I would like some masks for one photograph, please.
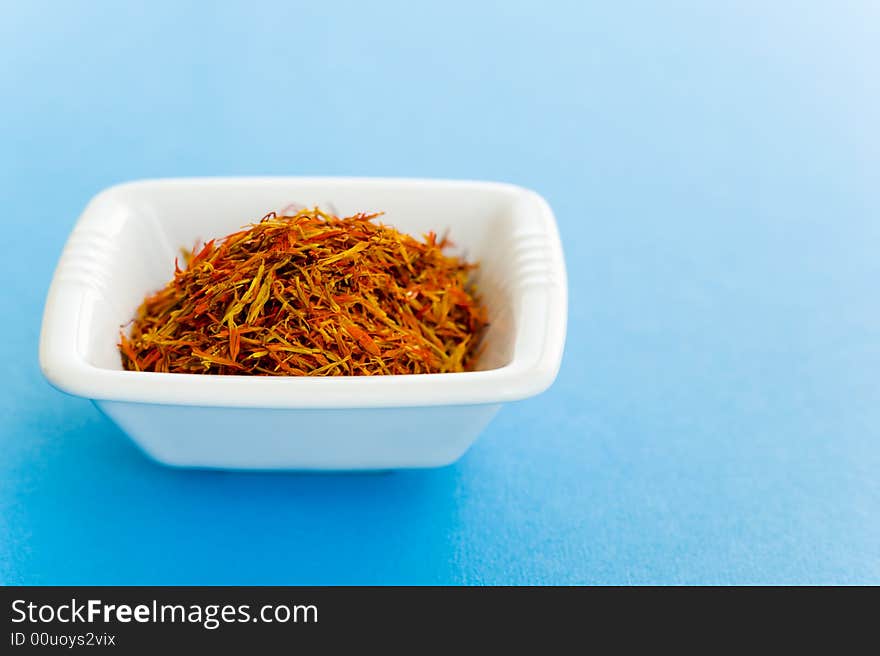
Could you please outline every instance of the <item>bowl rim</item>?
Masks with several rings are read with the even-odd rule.
[[[132,181],[109,187],[93,197],[72,230],[56,269],[46,298],[39,347],[40,366],[46,379],[60,391],[98,401],[187,406],[261,408],[367,408],[491,404],[522,399],[541,393],[553,383],[561,366],[567,322],[567,283],[563,253],[555,218],[549,204],[534,191],[508,183],[445,179],[275,176],[168,178]],[[534,281],[519,292],[522,304],[538,301],[548,310],[542,314],[529,313],[518,321],[529,321],[529,331],[517,324],[516,346],[510,363],[496,369],[455,373],[401,375],[312,377],[215,375],[142,372],[106,369],[90,363],[78,345],[87,302],[95,302],[96,291],[83,280],[65,271],[65,256],[78,247],[72,238],[78,228],[91,222],[101,211],[98,200],[117,195],[128,189],[188,185],[260,184],[281,182],[307,184],[399,186],[438,186],[453,190],[465,187],[483,187],[531,197],[546,245],[548,278]]]

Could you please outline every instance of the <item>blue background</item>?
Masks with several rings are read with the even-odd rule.
[[[432,6],[401,3],[14,2],[3,5],[0,23],[0,263],[3,330],[0,342],[0,582],[33,584],[650,583],[880,583],[880,86],[880,10],[874,2],[710,3],[446,2]],[[89,197],[110,184],[145,177],[217,174],[327,174],[471,178],[513,181],[545,194],[557,213],[569,267],[571,304],[566,358],[555,386],[541,397],[507,406],[462,462],[440,470],[356,476],[185,472],[152,465],[91,403],[53,391],[38,372],[37,342],[45,291],[66,236]]]

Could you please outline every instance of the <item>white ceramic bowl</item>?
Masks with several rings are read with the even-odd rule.
[[[40,339],[40,363],[47,380],[63,391],[91,399],[152,458],[168,465],[244,469],[354,470],[441,466],[455,461],[466,451],[504,402],[536,395],[552,384],[561,362],[566,331],[567,289],[563,255],[552,210],[537,193],[501,183],[434,180],[323,178],[213,178],[142,181],[115,186],[97,195],[85,209],[66,244],[48,294]],[[178,249],[201,239],[220,237],[291,203],[330,207],[342,216],[361,211],[385,211],[382,221],[414,235],[449,230],[458,251],[479,262],[478,284],[489,311],[490,324],[476,372],[360,377],[262,377],[132,372],[123,370],[117,346],[120,327],[128,322],[145,296],[170,281]]]

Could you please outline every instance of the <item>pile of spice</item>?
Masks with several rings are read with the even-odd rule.
[[[254,375],[360,375],[459,372],[472,367],[480,335],[486,324],[486,314],[467,279],[475,266],[442,252],[449,242],[429,232],[422,242],[374,220],[379,214],[359,214],[342,219],[315,208],[280,217],[273,212],[244,230],[184,252],[185,268],[176,267],[174,278],[165,288],[143,301],[128,335],[123,334],[119,345],[126,370],[163,372]]]

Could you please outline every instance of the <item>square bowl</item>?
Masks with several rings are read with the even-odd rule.
[[[538,394],[553,383],[562,359],[567,319],[567,287],[563,255],[553,212],[536,192],[503,183],[442,180],[272,177],[147,180],[110,187],[91,200],[72,231],[57,266],[45,306],[40,343],[40,364],[46,378],[61,391],[90,399],[151,457],[167,465],[237,469],[360,470],[443,466],[460,458],[504,403]],[[175,255],[198,240],[220,237],[292,203],[327,208],[341,216],[382,210],[381,221],[413,235],[448,231],[458,253],[481,264],[474,276],[490,318],[476,370],[460,373],[372,376],[292,377],[185,374],[125,371],[117,347],[120,328],[130,320],[145,296],[163,287],[173,276]]]

